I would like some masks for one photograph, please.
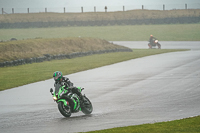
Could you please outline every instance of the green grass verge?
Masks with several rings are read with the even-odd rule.
[[[8,40],[12,38],[15,38],[20,40],[23,39],[40,37],[45,38],[56,38],[77,37],[89,37],[103,39],[111,41],[148,41],[150,35],[152,34],[157,37],[160,41],[200,41],[200,24],[173,24],[169,25],[137,25],[115,26],[103,26],[97,27],[99,26],[89,27],[65,27],[43,28],[39,28],[17,29],[0,29],[0,40]]]
[[[134,126],[122,127],[109,129],[96,131],[86,132],[89,133],[199,133],[200,131],[200,116],[196,116],[198,117],[184,119],[180,120],[178,120],[167,122],[163,122],[152,124],[147,124]]]
[[[95,55],[71,59],[55,60],[38,63],[29,64],[18,66],[12,67],[8,67],[0,68],[0,90],[3,90],[23,85],[31,83],[48,79],[52,78],[52,75],[54,71],[62,71],[64,75],[86,70],[111,64],[128,60],[142,57],[152,55],[178,51],[182,51],[184,50],[158,49],[134,49],[133,52],[123,52]]]

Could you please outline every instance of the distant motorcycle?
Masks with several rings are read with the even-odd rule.
[[[148,43],[149,49],[153,49],[152,48],[157,46],[159,50],[160,48],[161,50],[161,44],[158,42],[159,41],[154,39],[153,41]]]
[[[50,92],[53,96],[54,101],[57,102],[58,106],[58,108],[61,114],[66,117],[70,117],[71,115],[71,113],[75,113],[81,111],[85,114],[91,114],[93,110],[93,108],[92,104],[88,98],[84,95],[83,98],[83,100],[80,100],[79,96],[77,94],[73,93],[72,92],[71,88],[69,87],[66,88],[65,85],[56,84],[55,87],[55,93],[51,87]],[[76,87],[82,91],[85,88],[78,87]]]

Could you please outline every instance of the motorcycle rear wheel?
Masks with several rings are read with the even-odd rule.
[[[81,111],[85,114],[88,115],[86,114],[91,114],[93,110],[93,108],[92,104],[89,99],[85,96],[83,97],[85,102],[84,101],[83,105],[84,103],[88,105],[84,105],[81,107]]]
[[[58,104],[58,108],[61,114],[66,117],[70,117],[71,115],[71,110],[70,106],[68,106],[66,107],[63,102],[59,102]]]

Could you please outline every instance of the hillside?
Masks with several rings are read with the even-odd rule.
[[[8,23],[27,22],[54,22],[73,21],[89,21],[108,20],[117,20],[136,19],[148,19],[165,18],[184,17],[191,17],[191,16],[195,17],[199,17],[200,13],[200,9],[189,9],[185,10],[165,10],[164,11],[158,10],[136,10],[112,12],[106,12],[78,13],[32,13],[26,14],[28,13],[18,14],[8,14],[0,15],[0,23]]]
[[[99,39],[89,38],[60,38],[48,39],[44,39],[40,38],[42,39],[34,39],[22,40],[14,41],[0,42],[0,63],[1,61],[0,67],[6,66],[19,65],[26,63],[38,62],[42,62],[42,61],[55,59],[72,58],[76,57],[89,55],[94,54],[111,52],[126,51],[132,51],[132,50],[125,47],[116,45],[108,42],[109,41]]]
[[[34,13],[12,14],[8,14],[0,15],[0,28],[17,28],[40,27],[50,27],[71,26],[91,26],[98,25],[96,26],[107,25],[115,25],[132,24],[130,25],[137,24],[157,24],[162,23],[160,24],[167,23],[196,23],[200,22],[200,9],[183,9],[181,10],[163,10],[165,11],[157,10],[132,10],[128,11],[108,12],[103,12],[81,13]]]

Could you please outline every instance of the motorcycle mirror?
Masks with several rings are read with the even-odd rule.
[[[50,90],[51,94],[53,91],[53,89],[51,87]]]

